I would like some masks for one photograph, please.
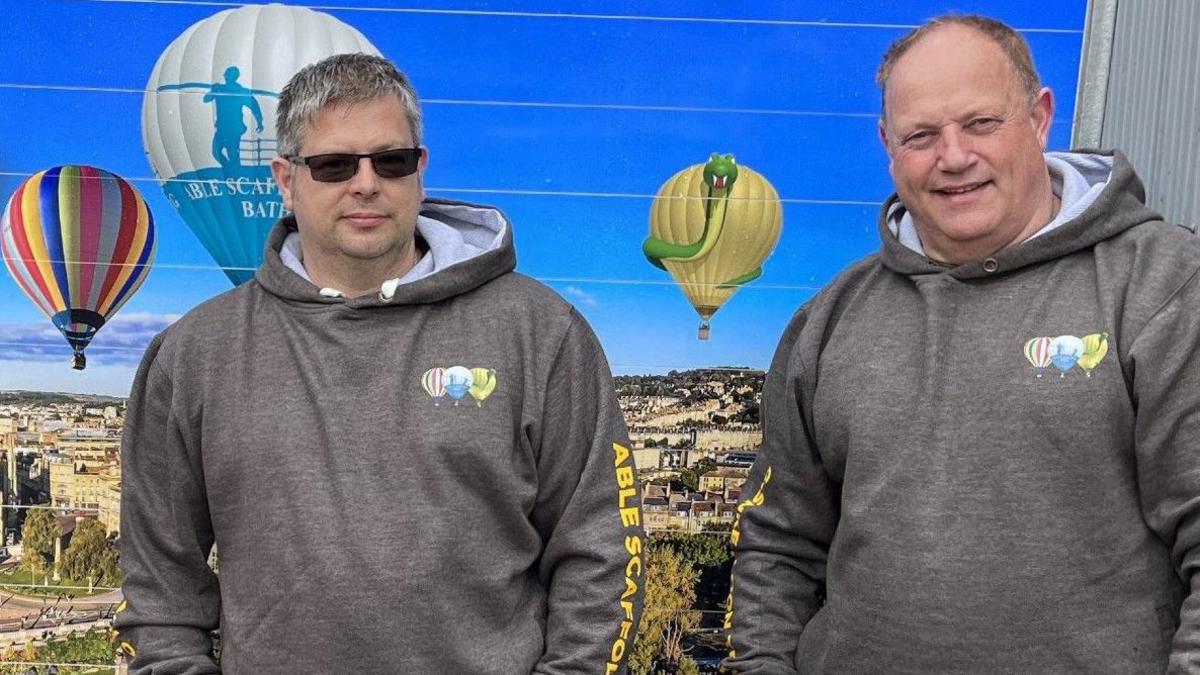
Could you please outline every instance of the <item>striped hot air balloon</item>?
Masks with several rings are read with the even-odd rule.
[[[435,367],[425,371],[422,377],[422,387],[433,399],[435,406],[439,405],[446,392],[445,389],[445,369],[440,367]]]
[[[110,172],[87,166],[65,165],[38,172],[23,182],[11,197],[3,214],[0,244],[8,271],[27,296],[46,314],[65,337],[74,352],[72,366],[77,369],[85,368],[84,350],[102,325],[133,295],[146,278],[155,255],[156,241],[153,219],[144,199],[130,183]]]
[[[1028,340],[1025,344],[1024,353],[1027,359],[1035,369],[1036,377],[1040,378],[1051,363],[1051,354],[1050,347],[1053,340],[1049,337],[1039,337]]]

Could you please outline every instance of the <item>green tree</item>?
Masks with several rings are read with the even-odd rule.
[[[649,535],[649,544],[671,547],[693,566],[714,567],[724,564],[732,558],[732,548],[729,536],[723,532],[717,533],[704,533],[696,534],[678,531],[659,531]],[[727,529],[728,525],[721,523],[714,523],[706,527],[714,531]]]
[[[716,468],[717,464],[715,460],[711,458],[705,457],[696,462],[693,466],[683,469],[680,475],[680,482],[690,490],[695,491],[699,489],[699,481],[700,477]]]
[[[54,663],[88,663],[112,666],[116,659],[116,647],[109,639],[105,631],[101,630],[78,634],[73,634],[63,639],[52,639],[47,642],[40,652],[38,660]],[[91,668],[71,669],[59,668],[60,673],[73,672],[77,673],[94,672]]]
[[[101,557],[99,565],[100,577],[100,583],[106,586],[115,587],[122,585],[123,578],[119,566],[119,554],[115,542],[110,540],[106,542],[106,547]]]
[[[47,574],[51,566],[51,559],[56,541],[61,535],[61,529],[51,509],[32,509],[28,514],[22,527],[23,558],[21,563],[32,575]]]
[[[0,675],[26,675],[30,670],[30,666],[12,664],[11,662],[26,662],[89,664],[96,664],[100,668],[83,666],[79,667],[61,666],[56,671],[65,675],[69,673],[86,673],[111,672],[116,659],[116,647],[112,644],[103,630],[94,630],[82,634],[74,633],[65,637],[55,637],[50,639],[41,647],[34,646],[33,641],[27,641],[23,649],[16,649],[10,646],[0,654]],[[39,673],[47,672],[47,668],[43,666],[38,668]]]
[[[674,665],[680,673],[697,672],[696,663],[683,652],[682,639],[687,632],[696,628],[700,622],[700,612],[693,609],[696,598],[695,585],[699,578],[699,571],[671,546],[655,545],[646,549],[645,607],[639,626],[638,636],[629,660],[630,671],[636,675],[645,675]]]
[[[60,572],[70,578],[82,581],[86,579],[90,593],[96,583],[105,577],[105,558],[112,546],[106,537],[105,527],[98,521],[93,519],[85,519],[78,522],[71,538],[71,543],[62,556],[59,567]]]

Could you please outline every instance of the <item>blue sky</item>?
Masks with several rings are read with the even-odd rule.
[[[430,195],[496,204],[514,220],[519,270],[547,282],[579,307],[598,333],[616,373],[639,373],[717,365],[767,366],[776,341],[793,311],[848,263],[876,250],[875,207],[891,190],[885,158],[874,132],[880,97],[872,79],[882,51],[910,25],[944,11],[979,11],[1026,30],[1040,72],[1058,99],[1050,146],[1061,150],[1069,145],[1086,0],[1034,4],[1025,0],[780,2],[463,1],[431,4],[377,0],[331,0],[322,10],[355,27],[412,77],[425,103],[426,141],[432,156],[425,184]],[[83,0],[21,0],[6,6],[6,39],[0,42],[0,195],[5,201],[25,176],[53,165],[84,162],[132,179],[155,215],[160,239],[157,262],[144,286],[91,344],[87,371],[71,371],[66,344],[7,274],[0,275],[0,389],[61,390],[125,395],[148,337],[203,300],[231,286],[163,195],[142,149],[140,114],[143,90],[159,53],[188,26],[227,7],[221,5]],[[646,263],[639,246],[648,233],[650,198],[673,173],[714,153],[728,152],[772,181],[784,202],[783,236],[761,279],[744,288],[714,317],[710,342],[696,341],[697,316],[667,275]]]

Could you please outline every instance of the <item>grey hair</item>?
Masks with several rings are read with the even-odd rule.
[[[362,53],[335,55],[303,68],[292,77],[281,92],[277,111],[277,142],[279,154],[286,156],[298,153],[303,143],[303,134],[315,114],[329,105],[364,102],[392,94],[398,96],[404,108],[415,146],[420,146],[422,139],[422,113],[416,91],[407,77],[385,58]]]
[[[924,36],[941,27],[948,26],[959,26],[973,29],[990,39],[1002,49],[1014,69],[1023,92],[1031,105],[1041,87],[1028,43],[1021,34],[1001,21],[977,14],[945,14],[933,18],[893,42],[886,51],[877,72],[876,79],[884,99],[886,99],[886,87],[894,67],[901,57]],[[881,111],[885,112],[885,108],[881,103]]]

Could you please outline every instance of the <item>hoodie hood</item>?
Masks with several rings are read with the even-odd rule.
[[[1161,216],[1145,205],[1144,188],[1127,159],[1120,151],[1047,152],[1046,160],[1055,194],[1062,200],[1059,212],[1052,221],[1024,242],[997,252],[987,258],[952,266],[926,258],[911,223],[911,217],[897,195],[893,194],[881,209],[879,225],[883,245],[881,256],[884,265],[895,272],[906,274],[946,273],[956,278],[963,279],[991,276],[1067,255],[1092,246],[1143,222],[1161,220]]]
[[[515,269],[515,254],[510,223],[504,214],[494,207],[437,199],[425,199],[418,217],[416,231],[429,249],[404,276],[383,282],[379,293],[347,299],[336,290],[318,288],[308,276],[301,262],[297,223],[292,215],[279,220],[269,235],[264,253],[264,261],[256,274],[256,280],[267,291],[286,300],[323,304],[343,304],[359,307],[433,303],[464,293]]]

